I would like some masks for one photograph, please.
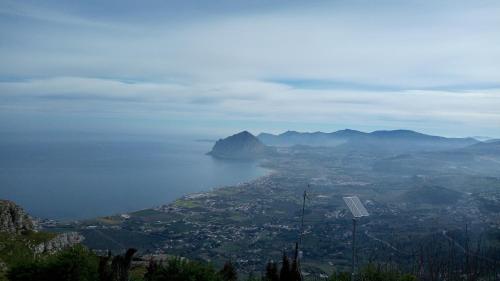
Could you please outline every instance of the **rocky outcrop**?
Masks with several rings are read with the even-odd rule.
[[[268,149],[264,144],[249,132],[244,131],[226,138],[218,140],[212,149],[208,154],[218,158],[233,159],[255,159],[264,156]]]
[[[51,253],[56,252],[65,248],[73,246],[80,243],[84,240],[83,236],[76,232],[69,232],[65,233],[62,233],[53,238],[45,242],[35,246],[34,251],[36,254],[47,253]]]
[[[11,201],[5,200],[0,200],[0,232],[5,232],[9,233],[18,234],[25,232],[34,230],[34,225],[33,221],[29,216],[22,208]]]
[[[0,232],[3,232],[20,235],[32,231],[36,231],[34,222],[28,214],[19,206],[12,201],[4,200],[0,200]],[[52,253],[82,242],[84,238],[83,236],[76,232],[68,232],[56,235],[55,237],[37,245],[33,246],[34,245],[29,246],[36,254],[45,253]]]

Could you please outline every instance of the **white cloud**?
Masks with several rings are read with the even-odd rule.
[[[468,2],[404,1],[376,5],[356,2],[322,3],[318,6],[262,10],[245,13],[228,13],[179,21],[157,17],[154,21],[128,22],[113,17],[89,18],[86,14],[12,3],[0,7],[1,28],[0,61],[0,76],[4,82],[0,83],[0,107],[4,112],[25,110],[52,111],[112,112],[116,114],[157,114],[168,118],[233,119],[246,120],[327,124],[331,122],[353,126],[426,128],[436,126],[458,134],[464,126],[483,130],[485,134],[500,126],[500,67],[500,16],[500,5],[496,2],[485,2],[481,5]],[[353,87],[345,89],[309,89],[273,82],[286,79],[341,81]],[[380,90],[379,86],[393,87],[398,90]]]
[[[425,130],[428,124],[447,126],[454,123],[456,127],[465,126],[476,126],[488,131],[500,127],[500,91],[464,91],[458,92],[436,91],[379,91],[307,89],[299,89],[277,83],[254,81],[240,81],[225,83],[203,83],[186,86],[174,84],[146,83],[126,83],[113,80],[64,77],[52,79],[0,83],[0,99],[4,100],[4,111],[12,110],[19,111],[24,103],[27,107],[23,110],[33,111],[33,104],[36,111],[66,111],[90,114],[110,114],[120,116],[131,114],[149,114],[178,120],[184,118],[203,120],[207,119],[222,120],[246,120],[264,122],[304,122],[326,124],[361,124],[376,127],[395,126],[407,121],[407,126]]]
[[[500,5],[476,7],[459,3],[455,6],[426,3],[411,9],[403,4],[394,4],[388,11],[359,6],[350,9],[327,6],[316,9],[272,11],[266,13],[233,16],[227,15],[188,22],[133,25],[122,22],[102,23],[102,28],[85,25],[42,26],[31,32],[32,26],[2,31],[7,39],[15,39],[18,48],[4,47],[0,55],[5,64],[1,71],[4,75],[34,75],[116,77],[136,77],[154,79],[164,79],[172,77],[186,77],[190,79],[230,80],[281,77],[342,80],[376,84],[393,84],[414,87],[469,83],[498,82],[500,57],[500,31],[495,27],[500,25]],[[64,20],[67,16],[56,17]]]

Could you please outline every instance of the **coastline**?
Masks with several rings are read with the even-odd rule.
[[[7,152],[0,165],[3,187],[0,192],[0,198],[5,198],[13,201],[24,207],[34,217],[65,222],[78,221],[116,214],[131,212],[169,203],[187,194],[208,191],[216,187],[236,184],[257,178],[269,172],[256,161],[237,162],[215,159],[204,154],[210,149],[211,143],[197,142],[193,140],[170,139],[162,142],[142,141],[111,142],[93,141],[54,143],[15,144],[14,147],[4,146],[2,152]]]
[[[111,216],[124,215],[128,215],[145,211],[162,209],[163,208],[167,208],[172,205],[174,205],[177,201],[181,200],[185,200],[198,199],[202,197],[210,196],[220,190],[225,189],[232,188],[236,188],[252,184],[265,179],[269,178],[278,173],[276,170],[264,167],[258,164],[259,167],[267,170],[267,173],[251,180],[241,182],[235,184],[227,185],[212,187],[205,191],[195,192],[189,193],[184,195],[164,204],[143,209],[133,211],[125,213],[111,215]]]
[[[102,218],[109,218],[118,217],[127,218],[132,214],[167,208],[180,200],[187,200],[200,198],[197,195],[209,195],[222,189],[229,188],[236,188],[242,186],[251,184],[272,176],[280,172],[279,171],[262,165],[262,163],[256,163],[256,167],[260,168],[266,171],[264,174],[252,179],[232,184],[210,187],[206,190],[190,192],[162,204],[141,209],[137,209],[126,212],[119,212],[111,214],[99,216],[80,219],[69,219],[63,220],[47,218],[33,217],[42,228],[47,227],[49,230],[55,226],[68,225],[76,225],[98,220]],[[226,162],[231,161],[244,162],[248,162],[250,161],[224,160]]]

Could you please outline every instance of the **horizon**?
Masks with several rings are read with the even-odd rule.
[[[75,131],[83,134],[180,135],[223,136],[245,128],[252,132],[309,131],[333,131],[348,128],[364,131],[407,129],[427,134],[454,137],[486,136],[500,139],[500,53],[499,46],[500,3],[493,1],[474,3],[463,1],[382,1],[375,3],[344,1],[334,2],[320,1],[308,2],[224,1],[216,3],[173,1],[155,1],[139,5],[132,1],[109,2],[105,3],[52,1],[1,1],[0,6],[0,34],[3,39],[0,48],[0,132],[5,135],[24,135],[34,139],[47,133],[62,137]]]
[[[143,141],[154,140],[159,141],[166,138],[174,140],[189,140],[193,141],[206,140],[214,141],[244,132],[248,132],[257,138],[260,134],[269,134],[277,136],[288,132],[292,132],[306,134],[322,133],[329,134],[341,131],[349,130],[369,134],[376,132],[404,131],[408,131],[426,135],[448,138],[472,138],[481,142],[500,139],[500,138],[492,136],[486,136],[452,135],[436,134],[402,128],[392,129],[361,130],[349,128],[326,131],[298,130],[279,130],[259,131],[248,129],[237,129],[234,131],[227,131],[227,133],[213,133],[205,134],[197,132],[154,133],[120,132],[103,132],[73,131],[69,130],[65,131],[60,131],[28,132],[30,133],[20,132],[11,133],[2,139],[5,142],[29,141],[27,142],[40,141],[44,142],[49,141],[83,141],[87,140],[102,141],[111,141],[118,140],[122,141],[125,139],[131,141]]]
[[[234,134],[244,133],[242,132],[248,132],[253,135],[256,136],[263,134],[281,135],[289,132],[294,133],[311,134],[318,133],[322,133],[329,134],[338,132],[343,131],[352,131],[369,134],[376,132],[385,132],[404,131],[431,136],[435,136],[449,138],[473,138],[477,140],[482,141],[479,139],[483,138],[487,140],[492,139],[497,139],[492,137],[486,136],[452,136],[438,135],[428,134],[423,132],[400,128],[400,129],[385,130],[383,129],[371,131],[367,131],[359,130],[348,128],[341,129],[333,131],[303,131],[289,130],[277,132],[276,133],[264,132],[253,133],[248,130],[242,130]]]

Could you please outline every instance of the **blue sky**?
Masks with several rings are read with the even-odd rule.
[[[254,133],[291,130],[310,131],[332,131],[345,128],[364,130],[407,128],[427,133],[451,136],[500,136],[500,2],[494,1],[82,1],[0,1],[0,133],[7,135],[55,132],[150,134],[186,134],[220,136],[246,129]]]

